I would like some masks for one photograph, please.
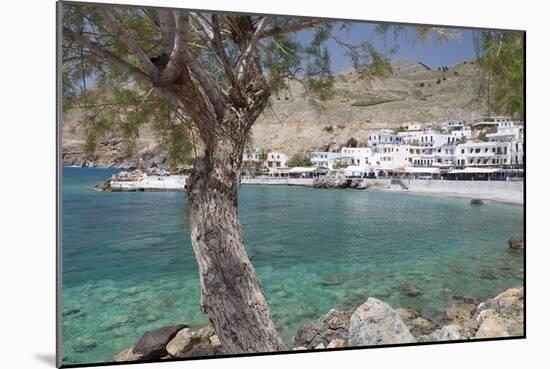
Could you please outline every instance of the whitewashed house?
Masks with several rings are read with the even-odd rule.
[[[466,126],[463,120],[451,119],[441,124],[441,126],[442,130],[449,131],[460,129],[462,129]]]
[[[250,166],[259,166],[261,162],[261,150],[255,147],[248,147],[250,148],[245,148],[243,155],[243,164],[245,167]]]
[[[334,169],[335,164],[340,163],[341,153],[335,152],[312,152],[309,156],[313,166],[322,167],[330,169]]]
[[[473,166],[502,166],[511,164],[510,142],[467,142],[456,146],[455,155],[455,164],[458,167]]]
[[[341,153],[340,161],[342,165],[349,166],[349,165],[356,166],[361,166],[365,167],[372,163],[371,162],[373,157],[373,148],[368,147],[353,148],[345,147],[341,149]]]
[[[497,127],[502,123],[511,123],[512,121],[513,120],[509,117],[503,116],[484,116],[486,117],[482,117],[475,119],[471,126],[477,128],[484,128]]]
[[[270,168],[287,168],[287,165],[288,159],[287,155],[281,152],[273,151],[271,151],[267,153],[267,158],[264,163],[264,166]]]
[[[367,147],[375,147],[382,144],[398,144],[402,142],[402,139],[400,135],[394,133],[394,131],[390,129],[383,129],[376,133],[368,136]]]
[[[373,148],[373,155],[371,160],[369,164],[373,165],[381,169],[392,169],[401,168],[406,166],[411,165],[410,155],[409,151],[410,147],[409,145],[388,144],[382,145]]]

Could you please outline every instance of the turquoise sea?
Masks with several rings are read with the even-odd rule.
[[[299,187],[242,186],[239,209],[249,255],[259,274],[280,334],[289,345],[300,325],[318,318],[332,308],[353,309],[373,295],[395,307],[410,307],[435,320],[443,318],[452,294],[469,295],[486,299],[509,287],[522,284],[523,254],[508,250],[507,239],[523,235],[523,207],[493,203],[472,207],[466,199],[354,190],[324,190]],[[200,295],[198,273],[189,237],[185,193],[102,193],[94,190],[93,186],[109,177],[115,170],[108,169],[63,168],[63,218],[63,364],[110,362],[116,353],[130,346],[147,330],[178,323],[195,324],[208,323],[199,308]],[[406,281],[419,285],[425,293],[417,297],[408,297],[394,287]],[[478,273],[489,270],[494,279],[482,279]]]

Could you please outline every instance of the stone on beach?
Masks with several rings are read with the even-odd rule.
[[[480,304],[474,317],[480,325],[475,337],[478,338],[507,337],[508,336],[522,336],[524,333],[524,290],[521,286],[520,288],[511,288],[503,292],[495,297]]]
[[[387,304],[377,299],[371,297],[353,313],[350,319],[349,342],[349,346],[359,346],[389,344],[406,343],[413,343],[417,341],[411,334],[409,330],[397,312]]]
[[[136,361],[142,359],[142,355],[134,353],[133,349],[133,345],[132,347],[126,349],[120,352],[114,357],[114,361],[117,362]]]
[[[143,359],[157,359],[161,358],[167,354],[166,347],[169,341],[171,341],[181,329],[186,328],[186,325],[176,325],[174,326],[169,326],[146,332],[140,339],[133,348],[133,352],[142,356]]]
[[[324,315],[318,320],[304,325],[300,327],[294,339],[294,346],[299,347],[306,347],[310,349],[316,348],[320,344],[327,345],[335,339],[340,339],[347,343],[348,336],[349,322],[352,312],[344,312],[331,309],[328,313]]]
[[[472,317],[476,310],[476,305],[472,304],[462,303],[455,303],[450,306],[447,310],[447,316],[452,320],[454,324],[463,325],[467,323]]]
[[[512,237],[514,238],[509,239],[508,244],[510,249],[523,249],[524,247],[524,243],[522,238]]]
[[[399,291],[400,290],[408,296],[411,297],[415,297],[420,295],[423,293],[422,289],[418,286],[412,283],[408,282],[402,282],[398,287]]]

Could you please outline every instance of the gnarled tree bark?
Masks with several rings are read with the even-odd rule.
[[[237,353],[277,351],[284,348],[275,328],[259,279],[246,253],[238,216],[238,197],[242,159],[243,142],[226,137],[216,137],[206,149],[205,157],[196,164],[194,171],[188,180],[188,202],[191,209],[191,232],[192,242],[200,272],[201,290],[201,305],[204,312],[208,316],[227,352]]]

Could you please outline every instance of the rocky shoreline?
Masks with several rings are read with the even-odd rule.
[[[289,350],[306,350],[379,345],[483,339],[501,337],[524,337],[524,287],[515,287],[506,290],[494,297],[482,302],[471,296],[453,296],[453,301],[447,311],[447,317],[439,323],[433,322],[414,309],[402,308],[395,309],[381,300],[370,297],[354,311],[340,311],[332,309],[317,320],[306,324],[300,327]],[[118,353],[113,360],[117,362],[212,356],[226,354],[221,343],[212,326],[192,327],[183,324],[165,327],[147,332],[132,346]],[[415,285],[400,285],[401,290],[415,293]]]

